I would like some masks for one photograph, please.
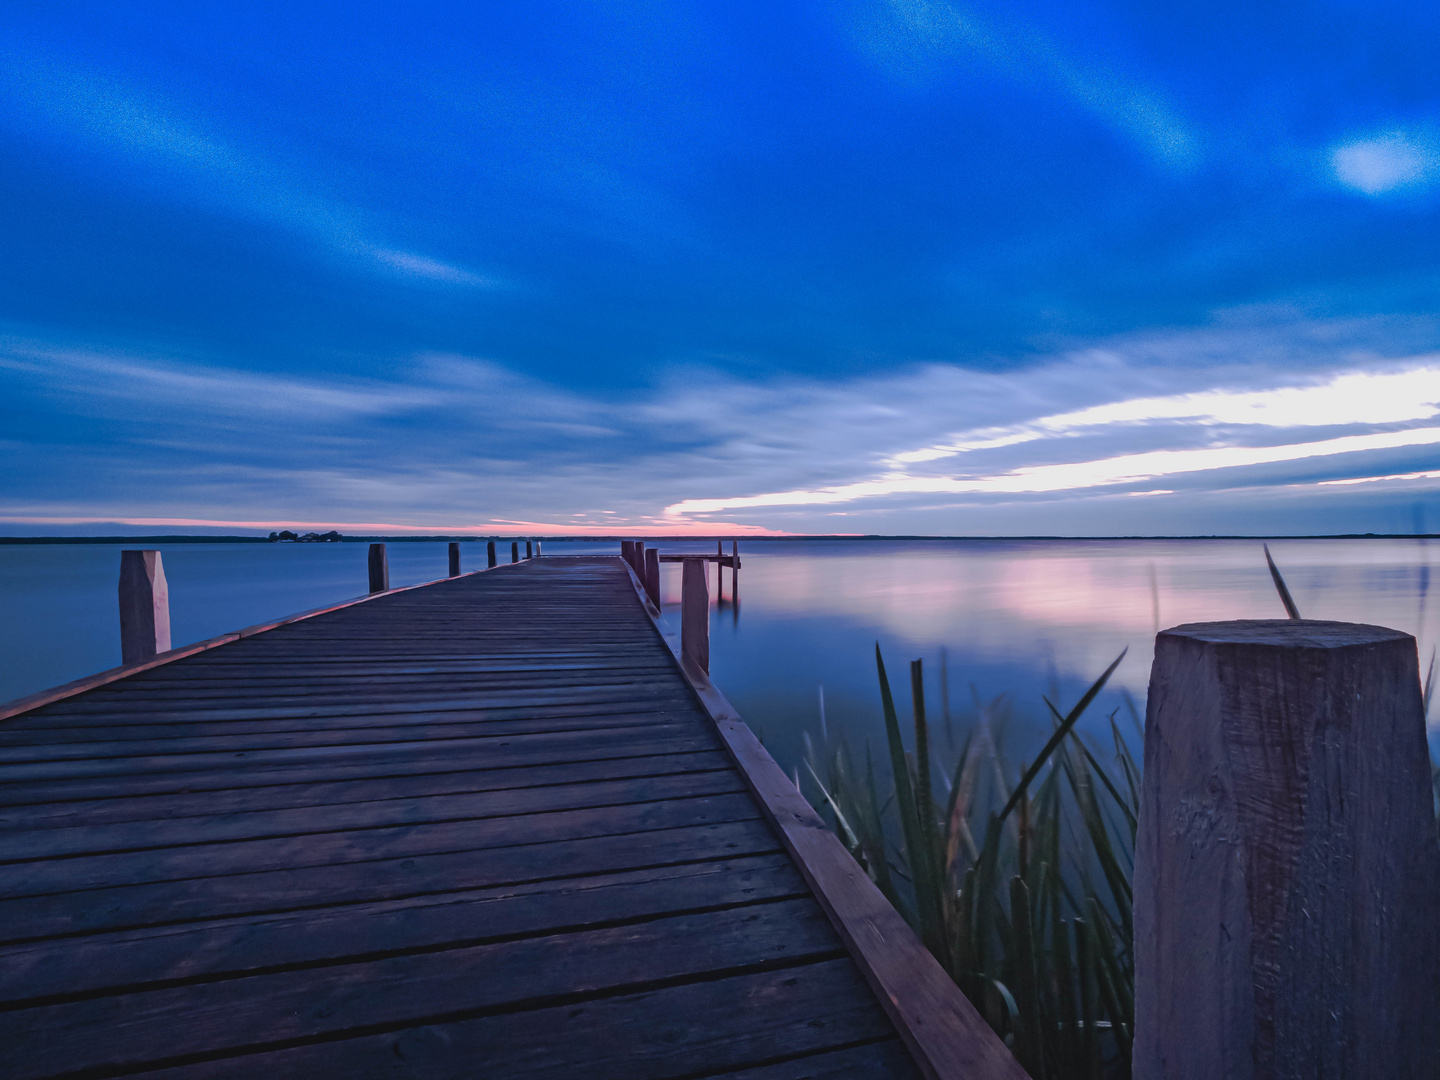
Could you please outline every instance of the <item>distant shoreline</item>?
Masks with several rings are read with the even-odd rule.
[[[553,536],[538,534],[481,536],[445,534],[419,535],[358,535],[341,537],[340,543],[482,542],[489,541],[539,540],[545,542],[617,543],[629,539],[642,539],[650,543],[727,541],[737,539],[745,542],[860,541],[968,541],[972,542],[1029,541],[1082,542],[1201,540],[1324,540],[1379,539],[1419,540],[1440,539],[1440,533],[1257,534],[1133,535],[1107,536],[1025,535],[970,536],[817,534],[809,535],[736,537],[730,534],[657,538],[631,535]],[[28,537],[0,536],[0,545],[137,544],[277,544],[266,536],[225,536],[177,535],[42,536]]]

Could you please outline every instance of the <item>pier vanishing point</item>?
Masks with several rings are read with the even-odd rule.
[[[542,557],[400,589],[187,647],[14,703],[0,711],[0,1076],[7,1078],[200,1077],[649,1078],[961,1077],[990,1080],[1024,1074],[695,663],[682,662],[633,568],[618,557]]]

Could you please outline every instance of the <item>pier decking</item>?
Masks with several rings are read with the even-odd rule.
[[[539,559],[388,594],[206,649],[0,722],[0,1075],[11,1080],[47,1077],[615,1077],[821,1078],[937,1075],[912,1057],[835,922],[835,903],[819,903],[781,830],[653,624],[618,558]]]

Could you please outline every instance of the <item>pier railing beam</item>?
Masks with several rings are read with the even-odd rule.
[[[1433,1075],[1440,1056],[1440,861],[1415,640],[1395,630],[1352,624],[1289,620],[1191,624],[1158,634],[1149,690],[1134,888],[1136,1011],[1133,1074],[1136,1080],[1203,1080],[1216,1077],[1391,1077]]]
[[[450,542],[448,546],[448,577],[454,577],[459,576],[461,572],[460,546],[458,542]]]
[[[709,602],[706,564],[703,559],[688,559],[683,560],[681,618],[681,660],[708,677],[709,669]]]
[[[122,664],[128,664],[146,661],[171,648],[168,589],[160,550],[123,550],[122,554],[118,588]]]
[[[642,580],[648,596],[658,610],[661,604],[660,593],[659,552],[657,548],[647,548],[645,552],[645,565]]]
[[[369,545],[368,564],[369,588],[370,593],[389,591],[388,564],[385,543],[373,543]]]

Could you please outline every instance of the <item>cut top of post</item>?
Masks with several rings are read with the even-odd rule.
[[[1270,646],[1286,648],[1305,648],[1322,649],[1374,644],[1408,638],[1412,635],[1380,626],[1330,621],[1281,619],[1277,620],[1246,620],[1185,624],[1162,631],[1160,636],[1184,637],[1211,644]]]

